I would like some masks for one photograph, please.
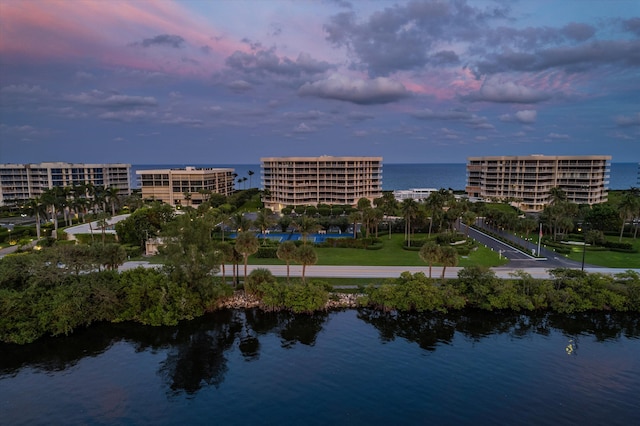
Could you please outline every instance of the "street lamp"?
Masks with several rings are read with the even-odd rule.
[[[586,222],[583,227],[583,224],[579,224],[578,232],[579,231],[580,232],[581,231],[583,235],[583,249],[582,256],[581,271],[584,271],[585,258],[586,250]]]

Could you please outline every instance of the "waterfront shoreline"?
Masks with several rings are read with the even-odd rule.
[[[257,308],[266,311],[276,311],[282,309],[276,309],[270,308],[264,305],[259,297],[251,294],[248,294],[243,291],[235,291],[233,295],[224,299],[219,301],[219,302],[215,309],[250,309]],[[357,308],[359,306],[357,299],[363,295],[361,294],[343,293],[330,293],[329,299],[324,308],[324,310],[342,309]]]

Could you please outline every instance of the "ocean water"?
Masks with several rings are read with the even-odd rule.
[[[224,310],[172,327],[146,327],[129,323],[96,325],[67,337],[47,338],[23,347],[0,345],[0,425],[82,424],[155,425],[328,425],[640,425],[638,402],[640,391],[640,343],[637,314],[595,313],[568,315],[465,311],[446,314],[384,313],[362,309],[299,315],[243,310]]]
[[[416,188],[426,188],[464,190],[466,183],[466,164],[462,163],[456,164],[443,164],[439,163],[423,164],[391,164],[383,163],[383,190],[392,190]],[[248,172],[253,170],[254,174],[251,178],[251,187],[261,187],[260,164],[218,164],[214,165],[208,164],[171,164],[169,165],[132,165],[132,181],[135,187],[139,187],[134,171],[161,168],[182,168],[186,166],[207,167],[228,167],[233,168],[240,178],[245,177],[249,178]],[[639,186],[639,163],[612,163],[611,168],[609,189],[626,189]],[[249,187],[249,180],[241,184],[236,183],[236,188],[241,189]]]

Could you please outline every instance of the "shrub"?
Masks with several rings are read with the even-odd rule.
[[[263,258],[276,259],[277,257],[277,247],[262,246],[260,247],[259,247],[257,252],[253,255],[256,258]]]
[[[613,249],[625,250],[625,251],[629,250],[633,251],[633,247],[632,243],[608,241],[604,243],[604,246],[612,250],[613,252]]]
[[[124,244],[123,247],[125,250],[128,259],[129,258],[133,258],[137,257],[142,256],[142,250],[138,245],[128,244]]]

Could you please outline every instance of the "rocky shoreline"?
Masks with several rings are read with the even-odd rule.
[[[270,310],[264,306],[259,298],[251,294],[247,294],[243,291],[236,291],[233,295],[220,301],[217,307],[219,309],[246,309],[257,308],[265,310]],[[357,299],[363,295],[359,294],[330,293],[330,297],[329,300],[325,306],[325,310],[348,308],[355,308],[359,306]]]

